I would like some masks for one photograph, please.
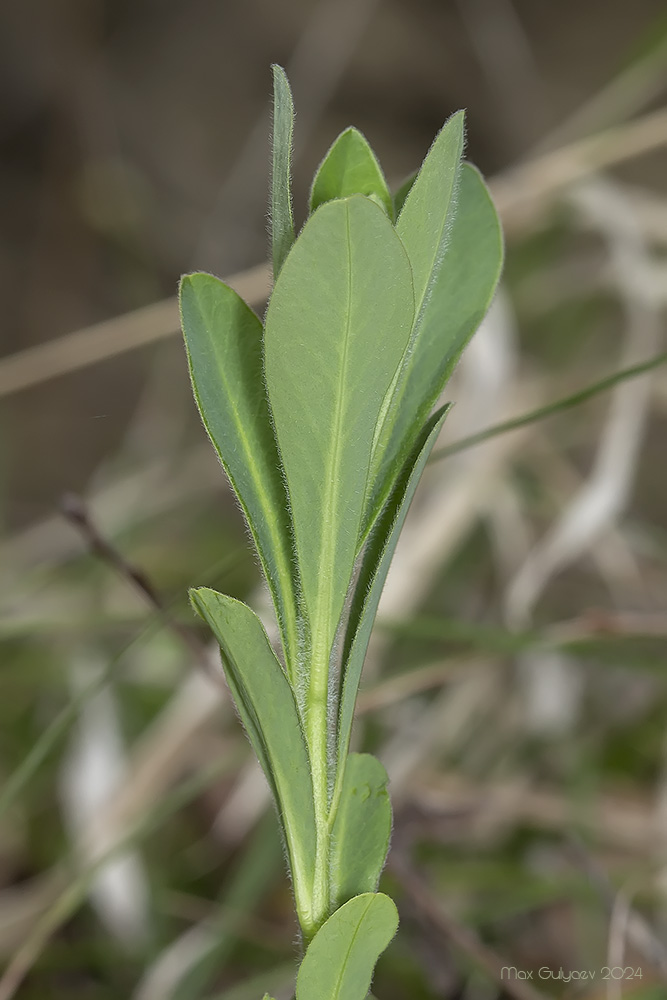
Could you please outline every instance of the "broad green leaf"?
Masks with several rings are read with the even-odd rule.
[[[413,314],[410,268],[403,248],[385,212],[362,195],[323,204],[306,223],[280,273],[266,313],[265,366],[268,393],[288,488],[303,595],[312,636],[311,708],[321,711],[326,704],[329,656],[353,571],[362,516],[372,440],[384,400],[408,340]]]
[[[198,273],[183,277],[180,288],[181,319],[194,393],[203,422],[236,494],[249,526],[275,603],[288,664],[295,664],[298,644],[295,608],[297,586],[293,564],[291,531],[285,489],[263,381],[262,323],[235,291],[211,275]]]
[[[462,351],[481,322],[487,311],[496,288],[503,260],[503,243],[499,220],[483,180],[475,168],[464,162],[459,176],[457,206],[453,220],[447,219],[444,254],[437,262],[436,274],[421,305],[409,353],[397,385],[377,447],[373,464],[375,491],[370,495],[364,526],[366,530],[381,507],[388,488],[412,447],[416,434],[440,395]],[[398,229],[422,176],[420,171],[397,224]]]
[[[365,893],[355,897],[334,912],[317,933],[307,950],[297,976],[296,1000],[366,1000],[377,960],[395,935],[398,925],[398,913],[392,900],[384,894]]]
[[[380,165],[370,145],[362,133],[353,126],[343,131],[334,142],[316,172],[310,193],[310,208],[311,214],[322,204],[330,200],[347,197],[356,194],[376,197],[391,219],[393,219],[393,202]]]
[[[333,906],[338,907],[354,896],[366,892],[375,892],[386,860],[392,825],[392,809],[387,789],[388,779],[385,769],[378,759],[368,754],[350,754],[345,763],[345,773],[332,836],[333,848],[330,863],[330,871]]]
[[[284,70],[279,65],[272,65],[274,91],[273,104],[272,169],[271,198],[271,221],[273,272],[275,280],[295,239],[291,187],[291,159],[294,119],[293,99],[288,79]]]
[[[308,904],[313,876],[315,852],[315,825],[312,784],[307,750],[298,711],[290,684],[271,647],[261,622],[251,609],[241,602],[207,588],[191,590],[191,602],[213,631],[221,647],[227,680],[241,718],[272,790],[278,809],[289,857],[299,918],[307,926],[312,922]]]
[[[342,779],[340,762],[344,761],[347,753],[362,668],[381,594],[404,521],[427,460],[443,425],[449,407],[445,406],[431,417],[419,438],[412,455],[402,471],[391,495],[370,534],[365,548],[353,594],[343,647],[343,674],[338,716],[338,754],[339,768],[336,781],[338,786]]]

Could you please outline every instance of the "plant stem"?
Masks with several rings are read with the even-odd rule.
[[[328,802],[328,743],[327,736],[328,726],[327,711],[329,658],[326,652],[327,644],[320,641],[313,650],[310,671],[310,683],[308,695],[307,738],[312,772],[316,833],[316,851],[314,879],[312,893],[311,910],[314,923],[313,934],[330,915],[330,881],[329,877],[330,833]],[[305,938],[309,937],[308,929],[303,928]]]

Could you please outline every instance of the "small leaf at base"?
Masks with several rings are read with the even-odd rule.
[[[297,977],[296,1000],[366,1000],[376,962],[395,934],[398,926],[398,913],[392,900],[384,894],[367,893],[355,897],[334,912],[317,933],[307,950]]]
[[[387,789],[388,779],[385,769],[379,760],[370,754],[350,754],[345,764],[345,774],[332,837],[333,845],[330,866],[332,905],[340,906],[356,895],[366,892],[375,892],[385,863],[391,834],[392,820],[392,809]]]

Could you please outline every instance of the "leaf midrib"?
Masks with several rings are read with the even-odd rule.
[[[346,205],[346,225],[347,261],[346,318],[336,402],[335,418],[332,425],[334,430],[333,443],[328,464],[331,474],[327,474],[327,487],[323,509],[323,523],[325,527],[322,549],[322,566],[327,567],[332,566],[335,547],[337,516],[337,505],[335,500],[341,464],[342,444],[342,435],[346,398],[347,366],[351,325],[352,279],[352,261],[349,205]],[[326,585],[318,602],[318,613],[317,620],[319,625],[322,604],[326,609],[326,629],[325,633],[327,645],[331,632],[331,603],[333,587],[332,573],[324,573]]]
[[[340,988],[343,981],[345,972],[355,943],[360,931],[361,927],[370,908],[373,904],[375,897],[372,897],[367,904],[357,923],[357,926],[350,940],[348,948],[346,952],[344,961],[340,964],[340,970],[335,983],[335,992],[333,995],[334,1000],[340,996]]]

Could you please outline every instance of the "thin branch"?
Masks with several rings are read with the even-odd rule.
[[[498,436],[539,421],[547,417],[577,406],[625,381],[639,376],[667,362],[667,352],[663,352],[644,362],[618,371],[569,396],[560,399],[515,418],[503,422],[452,443],[431,455],[430,462],[441,460],[478,445]]]
[[[95,524],[82,498],[75,494],[67,493],[61,500],[61,510],[63,515],[80,534],[93,555],[114,569],[121,578],[130,583],[152,609],[158,612],[167,626],[186,647],[208,676],[221,683],[221,677],[214,671],[206,646],[191,631],[169,616],[166,605],[144,571],[130,563],[101,533]]]
[[[458,950],[462,952],[491,977],[505,993],[517,1000],[545,1000],[545,995],[523,981],[503,977],[503,969],[508,966],[502,957],[483,943],[471,929],[456,922],[446,910],[419,873],[407,861],[393,857],[390,861],[390,868],[409,898],[430,925],[435,928]]]

